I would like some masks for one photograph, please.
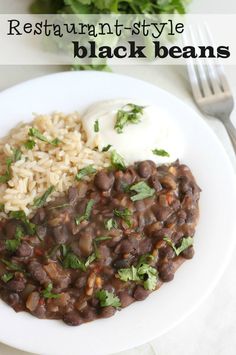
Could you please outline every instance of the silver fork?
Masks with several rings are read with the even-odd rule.
[[[202,112],[210,116],[216,117],[221,120],[225,127],[231,140],[236,155],[236,130],[230,118],[232,112],[234,107],[234,100],[227,80],[223,68],[219,63],[211,61],[210,59],[206,59],[203,65],[202,61],[196,59],[195,65],[191,58],[187,63],[188,73],[194,98],[196,103]],[[197,33],[201,43],[204,44],[204,36],[206,40],[204,45],[213,43],[212,38],[206,26],[204,29],[205,35],[203,35],[203,31],[198,28]],[[188,42],[186,34],[184,37],[184,45],[197,44],[196,37],[194,32],[190,26],[189,31]],[[191,42],[189,44],[189,38]]]

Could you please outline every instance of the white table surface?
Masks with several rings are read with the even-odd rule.
[[[194,313],[178,326],[163,336],[155,340],[150,343],[137,348],[120,353],[119,355],[217,355],[236,355],[236,279],[235,275],[236,265],[236,250],[221,280],[213,292],[204,303]],[[114,67],[114,72],[120,73],[142,79],[150,82],[172,93],[182,99],[191,106],[195,107],[190,90],[184,67],[165,66],[159,67],[138,66],[126,67]],[[0,91],[5,89],[15,84],[36,77],[66,69],[60,67],[20,66],[0,66]],[[192,12],[207,13],[229,13],[236,12],[236,4],[235,0],[193,0]],[[234,154],[225,130],[221,123],[215,119],[204,118],[212,128],[223,144],[236,170],[236,162]],[[28,5],[31,0],[0,0],[0,13],[25,13]],[[231,66],[226,68],[226,73],[236,100],[236,66]],[[29,355],[31,354],[0,344],[0,355]],[[231,117],[236,125],[236,109]]]

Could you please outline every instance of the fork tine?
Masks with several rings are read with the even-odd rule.
[[[212,95],[211,89],[210,88],[205,70],[201,60],[198,59],[200,58],[196,58],[195,60],[197,64],[196,66],[198,71],[199,76],[199,82],[202,88],[203,94],[205,97],[208,96]],[[194,33],[192,29],[192,26],[189,26],[189,34],[193,45],[196,45],[197,41]]]
[[[192,89],[192,90],[195,100],[200,100],[202,97],[202,93],[199,86],[199,83],[197,75],[195,68],[193,59],[189,57],[189,61],[187,63],[187,68],[188,74],[190,81]],[[183,33],[183,38],[182,36],[183,42],[183,44],[186,46],[188,42],[186,33]]]
[[[223,67],[215,58],[214,60],[214,65],[219,78],[220,85],[223,92],[227,92],[231,93],[230,87],[226,78],[225,72]],[[204,25],[207,39],[210,45],[214,46],[214,41],[208,26],[206,23]]]
[[[205,66],[207,70],[208,77],[209,79],[210,85],[214,94],[219,94],[221,93],[221,89],[219,77],[218,73],[215,66],[212,62],[212,58],[207,58],[209,59],[205,60]],[[200,41],[201,41],[201,45],[205,45],[205,43],[203,33],[200,27],[198,26],[197,30]]]

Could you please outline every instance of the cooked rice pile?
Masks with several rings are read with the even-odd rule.
[[[32,123],[19,125],[11,131],[9,135],[0,140],[1,175],[5,173],[6,167],[5,162],[7,157],[12,156],[12,148],[19,148],[22,153],[21,159],[11,165],[11,179],[5,184],[0,184],[0,203],[5,205],[5,212],[23,210],[28,216],[33,210],[34,199],[41,196],[50,186],[54,186],[55,190],[46,201],[48,202],[63,194],[70,186],[75,184],[75,176],[79,169],[91,164],[98,169],[109,165],[109,153],[100,153],[86,146],[85,137],[78,114],[65,115],[60,113],[55,113],[51,115],[46,115],[36,116]],[[24,144],[29,138],[28,133],[31,127],[36,128],[51,141],[57,137],[60,141],[59,145],[55,147],[36,138],[32,138],[36,143],[35,147],[31,150],[25,149]]]

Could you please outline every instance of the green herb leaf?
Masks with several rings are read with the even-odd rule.
[[[95,200],[91,199],[90,202],[89,200],[85,209],[85,211],[83,215],[75,218],[75,223],[78,225],[83,221],[87,220],[88,221],[90,217],[93,207],[95,203]]]
[[[116,169],[124,171],[126,167],[126,165],[124,160],[114,149],[111,153],[111,163],[112,167],[116,168]]]
[[[139,182],[131,186],[130,189],[131,191],[135,191],[137,194],[131,197],[131,200],[134,201],[142,200],[146,198],[151,197],[155,194],[155,189],[149,187],[146,182],[142,181]]]
[[[115,216],[116,216],[124,220],[128,226],[130,228],[132,225],[131,220],[132,212],[127,208],[123,209],[125,210],[120,210],[116,209],[113,211]]]
[[[112,239],[112,237],[108,236],[100,236],[98,238],[97,236],[94,240],[96,241],[94,242],[98,242]]]
[[[152,150],[153,154],[164,157],[170,157],[170,154],[166,151],[162,149],[156,149]]]
[[[111,218],[106,221],[105,222],[105,228],[109,231],[113,229],[117,229],[118,227],[117,222],[112,218]]]
[[[92,262],[96,260],[96,258],[97,258],[95,253],[92,253],[87,259],[84,265],[85,265],[86,270]]]
[[[5,212],[5,205],[4,204],[0,204],[0,212]]]
[[[193,238],[191,237],[184,237],[182,240],[181,244],[177,249],[171,239],[167,237],[164,237],[163,240],[167,242],[173,249],[175,252],[177,256],[179,256],[181,252],[182,252],[189,247],[193,245]]]
[[[100,302],[100,306],[102,307],[106,307],[111,306],[117,308],[119,308],[121,305],[120,299],[112,292],[110,292],[108,291],[103,289],[96,292],[96,297]]]
[[[94,132],[97,132],[95,133],[99,132],[99,122],[97,119],[94,124]]]
[[[30,140],[28,140],[24,143],[24,147],[29,150],[31,150],[35,147],[36,143],[34,140],[28,139]]]
[[[86,268],[84,262],[81,260],[80,260],[78,256],[71,252],[68,252],[65,257],[63,261],[63,266],[64,268],[79,269],[83,271],[86,271]]]
[[[31,129],[30,127],[28,134],[30,137],[34,137],[42,141],[50,144],[56,146],[60,143],[60,140],[57,138],[56,138],[51,141],[46,137],[37,129],[32,127]]]
[[[64,203],[62,204],[61,204],[53,206],[47,207],[48,210],[58,209],[68,207],[71,205],[68,203]]]
[[[102,152],[107,152],[112,146],[113,145],[109,144],[108,145],[102,148]]]
[[[5,273],[5,274],[1,276],[1,280],[6,283],[11,280],[14,276],[12,273]]]
[[[89,165],[86,167],[81,169],[76,175],[76,180],[81,180],[86,176],[96,173],[96,169],[92,166],[94,165]]]
[[[22,155],[21,151],[19,151],[21,150],[17,148],[13,148],[13,161],[15,162],[21,159]]]
[[[20,226],[18,226],[16,227],[15,238],[13,239],[9,239],[5,241],[6,249],[11,252],[15,252],[21,243],[21,240],[24,235],[23,230]]]
[[[123,133],[123,130],[126,125],[131,124],[136,124],[140,122],[141,121],[141,117],[143,113],[144,106],[140,106],[130,103],[126,105],[125,105],[119,110],[118,110],[116,118],[115,128],[118,133]]]
[[[9,270],[16,271],[23,271],[22,267],[19,265],[15,263],[9,261],[5,259],[1,258],[0,261],[6,265]]]
[[[53,287],[52,283],[49,283],[48,285],[42,292],[43,297],[49,299],[56,299],[60,297],[61,296],[60,294],[56,294],[51,292],[53,288]]]
[[[49,187],[46,191],[41,197],[37,198],[34,199],[34,206],[39,208],[43,206],[46,202],[47,199],[52,192],[54,192],[55,188],[56,187],[53,186]]]
[[[156,288],[157,282],[157,278],[158,274],[156,269],[148,264],[152,259],[153,261],[153,256],[149,254],[144,254],[146,255],[141,256],[138,263],[136,267],[132,266],[129,268],[118,269],[118,275],[121,280],[125,282],[129,281],[140,282],[146,290],[153,290]]]
[[[14,219],[21,220],[25,226],[26,229],[28,234],[30,235],[34,235],[36,232],[36,225],[30,222],[26,215],[24,211],[11,211],[9,215],[9,217]]]

